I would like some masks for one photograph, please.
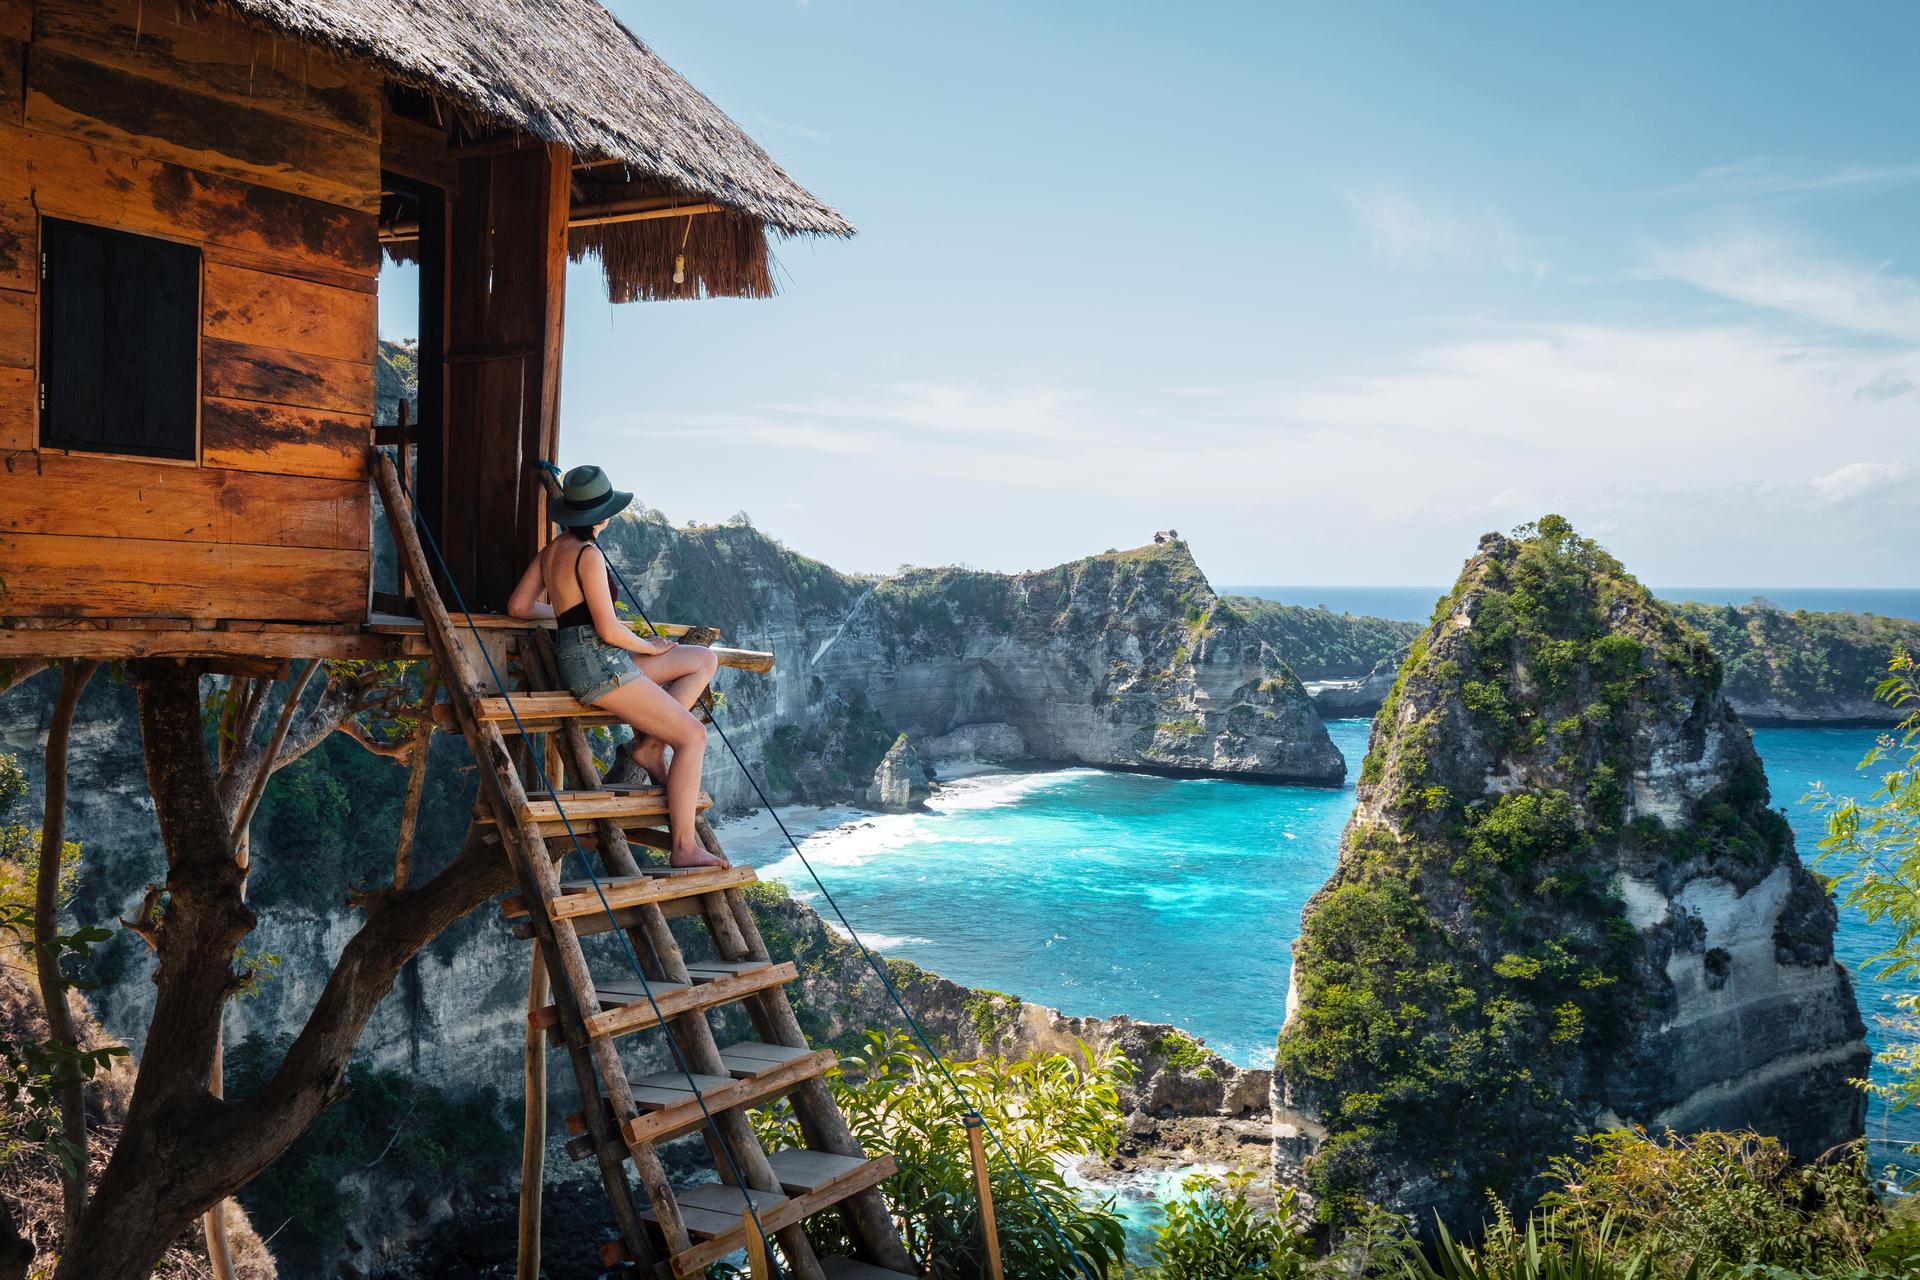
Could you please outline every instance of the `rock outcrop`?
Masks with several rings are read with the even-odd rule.
[[[866,795],[867,803],[873,807],[890,812],[909,812],[922,808],[931,793],[926,768],[903,733],[896,740],[876,769]]]
[[[1489,1191],[1511,1207],[1533,1202],[1545,1164],[1583,1133],[1635,1122],[1653,1128],[1749,1127],[1779,1137],[1803,1159],[1861,1135],[1868,1054],[1849,979],[1833,956],[1834,905],[1796,856],[1786,820],[1773,810],[1749,734],[1729,705],[1714,652],[1600,549],[1551,516],[1515,540],[1489,534],[1409,656],[1378,719],[1334,875],[1304,911],[1274,1080],[1275,1172],[1335,1221],[1362,1198],[1459,1232],[1478,1228]]]
[[[1328,784],[1342,780],[1346,766],[1293,672],[1239,611],[1223,608],[1185,544],[1178,541],[1092,557],[1044,571],[1011,575],[956,569],[910,569],[880,580],[849,577],[779,546],[744,522],[680,530],[648,513],[617,520],[603,537],[651,613],[664,620],[715,622],[732,644],[771,648],[781,656],[772,677],[725,677],[730,734],[773,784],[776,797],[824,800],[858,796],[900,732],[905,732],[935,767],[954,759],[1066,764]],[[724,758],[712,764],[710,788],[723,808],[745,805],[752,796]]]

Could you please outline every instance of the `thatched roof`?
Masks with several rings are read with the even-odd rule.
[[[226,8],[280,31],[381,67],[393,78],[439,94],[482,116],[571,148],[579,158],[621,161],[634,176],[736,209],[753,220],[789,234],[851,235],[849,221],[794,182],[752,139],[594,0],[299,0],[223,0]]]

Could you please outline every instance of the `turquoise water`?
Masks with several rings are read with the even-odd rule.
[[[875,949],[916,962],[960,983],[1006,991],[1080,1016],[1119,1014],[1180,1025],[1238,1064],[1269,1065],[1283,1012],[1290,956],[1303,904],[1331,871],[1353,790],[1172,779],[1089,770],[968,779],[944,791],[929,814],[861,817],[810,836],[803,847],[856,927]],[[1814,780],[1843,794],[1871,792],[1854,768],[1873,740],[1872,729],[1756,730],[1777,806],[1785,808],[1804,857],[1813,857],[1822,822],[1797,802]],[[1850,912],[1843,917],[1838,950],[1855,973],[1863,1015],[1885,1009],[1885,988],[1860,973],[1860,962],[1887,938]],[[805,870],[782,848],[754,839],[735,847],[804,897],[813,892]],[[1364,754],[1369,722],[1349,719],[1328,725],[1354,775]],[[1920,1139],[1920,1117],[1897,1116],[1890,1136]]]

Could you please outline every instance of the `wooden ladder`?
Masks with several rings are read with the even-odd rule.
[[[640,865],[632,846],[666,844],[664,800],[655,788],[609,789],[594,760],[582,725],[605,722],[605,715],[558,690],[550,643],[540,628],[520,633],[518,670],[527,688],[487,691],[439,595],[390,458],[376,451],[373,471],[452,713],[475,758],[479,782],[478,837],[501,843],[522,887],[502,905],[517,935],[535,942],[529,991],[528,1144],[523,1165],[521,1275],[538,1272],[538,1196],[544,1144],[545,1045],[556,1038],[566,1048],[583,1108],[569,1119],[569,1154],[597,1161],[619,1236],[601,1251],[607,1266],[630,1264],[653,1276],[690,1277],[749,1243],[748,1202],[798,1280],[885,1280],[918,1274],[888,1213],[878,1184],[895,1170],[891,1157],[867,1158],[822,1078],[835,1058],[809,1046],[784,989],[798,970],[771,956],[740,888],[755,879],[751,868],[674,869]],[[668,1179],[657,1145],[696,1132],[704,1138],[720,1182],[678,1189]],[[753,1133],[748,1111],[788,1098],[806,1146],[769,1153]],[[687,1069],[634,1074],[619,1054],[623,1038],[665,1030]],[[829,1208],[840,1212],[860,1259],[815,1257],[804,1219]],[[595,978],[581,939],[622,932],[645,982],[622,954],[619,976]],[[673,916],[704,923],[718,960],[688,963],[668,925]],[[722,1046],[714,1035],[708,1011],[741,1004],[758,1038]],[[576,846],[598,852],[604,871],[597,881],[561,882],[554,863]],[[553,794],[530,795],[521,777],[536,737]],[[720,845],[703,817],[700,838],[716,854]],[[627,1180],[631,1164],[645,1205]]]

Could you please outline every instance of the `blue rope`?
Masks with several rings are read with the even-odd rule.
[[[543,760],[529,752],[537,777],[553,801],[574,852],[585,869],[611,928],[617,938],[660,1027],[667,1032],[667,1044],[699,1107],[705,1124],[714,1134],[747,1207],[747,1212],[768,1250],[769,1262],[778,1280],[782,1271],[773,1254],[766,1230],[760,1222],[752,1193],[728,1141],[719,1129],[690,1068],[678,1046],[626,931],[620,927],[600,880],[560,799],[560,791],[547,777]],[[417,526],[472,633],[496,687],[505,690],[506,685],[482,639],[479,630],[432,535],[418,511],[417,504],[403,478],[399,482],[413,522]],[[531,737],[509,698],[507,706],[523,742]],[[418,584],[423,591],[432,589],[430,584]]]
[[[916,1039],[965,1108],[965,1115],[978,1120],[1031,1200],[1040,1211],[1056,1240],[1064,1246],[1088,1280],[1101,1280],[1101,1276],[1078,1251],[1002,1141],[947,1066],[900,993],[887,970],[858,935],[841,908],[730,739],[719,719],[717,706],[709,692],[703,699],[712,725],[764,807],[834,913],[842,927],[883,984]],[[608,564],[641,620],[656,638],[666,638],[653,623],[610,556]],[[541,462],[542,467],[557,477],[560,470],[551,463]]]

